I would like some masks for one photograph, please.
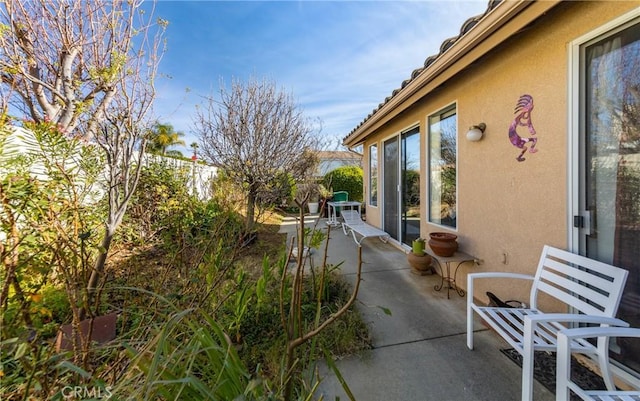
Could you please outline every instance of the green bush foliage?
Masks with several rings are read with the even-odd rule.
[[[61,323],[79,322],[83,313],[97,305],[89,305],[86,287],[87,279],[91,271],[91,262],[99,251],[99,241],[104,219],[104,211],[99,202],[101,196],[100,185],[95,185],[104,165],[97,147],[84,146],[82,141],[63,132],[54,124],[25,122],[23,126],[31,132],[21,138],[27,150],[21,150],[8,140],[11,131],[0,126],[0,161],[4,167],[0,178],[0,229],[4,234],[0,247],[2,293],[0,305],[2,309],[0,369],[3,384],[0,388],[0,399],[27,399],[30,394],[46,398],[57,384],[60,376],[70,380],[68,366],[88,365],[89,353],[75,344],[71,355],[56,353],[51,340]]]
[[[283,311],[288,311],[294,299],[293,281],[285,256],[275,261],[264,258],[261,268],[246,264],[238,243],[245,224],[229,194],[220,189],[212,199],[201,200],[189,193],[183,173],[159,162],[145,167],[114,245],[116,256],[109,260],[107,285],[101,288],[94,313],[118,312],[117,339],[107,344],[92,344],[81,360],[73,357],[76,351],[56,352],[53,338],[61,324],[79,321],[90,257],[98,249],[97,236],[105,209],[85,184],[99,165],[94,158],[80,159],[85,168],[69,171],[55,170],[61,163],[47,162],[47,151],[27,160],[22,154],[10,159],[12,170],[0,179],[2,202],[10,207],[0,208],[1,228],[7,232],[17,228],[16,247],[9,248],[11,238],[2,243],[3,261],[16,249],[13,267],[15,290],[7,287],[3,308],[0,355],[0,399],[64,399],[67,386],[79,386],[91,392],[101,391],[114,399],[210,399],[283,400],[285,377],[295,384],[295,391],[302,400],[311,387],[302,376],[322,354],[324,348],[336,356],[368,347],[366,327],[355,310],[350,310],[320,335],[298,348],[295,370],[282,368],[288,335]],[[346,304],[351,288],[328,266],[327,278],[316,269],[303,282],[300,330],[308,330]],[[78,145],[54,130],[43,137],[57,143],[41,147],[56,151]],[[29,174],[30,165],[43,162],[50,169],[52,180],[36,180]],[[316,246],[323,240],[322,231],[304,231],[309,245]],[[281,253],[283,244],[264,251],[272,255]],[[81,202],[74,194],[82,193],[91,202]],[[3,265],[3,281],[8,277],[9,266]],[[0,137],[0,157],[3,143]]]
[[[259,372],[261,376],[272,382],[282,381],[283,351],[287,345],[287,338],[283,325],[283,318],[280,302],[284,311],[288,311],[292,301],[292,292],[286,289],[291,285],[291,276],[286,275],[282,294],[280,290],[280,278],[285,261],[281,260],[272,266],[266,258],[261,279],[266,277],[264,292],[260,296],[260,279],[256,285],[256,291],[247,297],[247,290],[236,292],[237,297],[232,297],[225,305],[221,315],[228,319],[239,318],[225,327],[233,326],[232,336],[239,349],[239,355],[249,371]],[[370,340],[367,326],[355,308],[351,307],[348,311],[332,324],[327,327],[318,337],[301,345],[297,353],[295,384],[299,390],[305,387],[302,372],[312,367],[316,361],[323,358],[323,349],[336,358],[370,348]],[[325,279],[320,279],[319,267],[313,274],[309,274],[304,280],[301,304],[301,324],[305,331],[316,327],[318,323],[333,315],[345,305],[353,290],[339,273],[336,266],[328,265]],[[237,313],[240,299],[251,305],[241,314]]]
[[[0,161],[3,166],[3,173],[0,177],[0,229],[5,234],[0,245],[0,257],[3,261],[2,268],[2,309],[8,313],[2,315],[2,339],[34,331],[38,336],[42,325],[54,319],[53,312],[60,312],[55,318],[68,318],[69,307],[77,309],[85,307],[84,276],[89,270],[89,264],[98,246],[103,211],[98,203],[100,195],[96,181],[101,165],[101,159],[95,148],[82,146],[80,139],[68,137],[53,124],[45,123],[24,123],[33,135],[22,139],[28,151],[21,151],[7,141],[10,131],[0,128]],[[42,304],[45,289],[50,293],[62,291],[69,300],[66,304],[56,306],[51,309]]]
[[[207,252],[207,248],[222,246],[221,251],[233,256],[233,249],[237,244],[243,229],[242,218],[218,197],[202,200],[191,194],[185,184],[188,172],[176,169],[160,161],[143,168],[137,190],[132,198],[122,231],[123,238],[136,244],[161,242],[163,250],[173,254],[174,267],[190,269],[196,267],[200,259],[193,256],[200,254],[200,258]]]
[[[293,200],[293,196],[296,190],[296,182],[291,173],[280,172],[278,173],[258,191],[256,200],[258,208],[269,210],[278,207],[289,205]]]
[[[344,166],[335,169],[328,173],[323,178],[323,184],[326,188],[330,188],[335,192],[340,191],[344,191],[348,192],[350,201],[363,201],[363,172],[361,168],[357,166]]]
[[[154,162],[142,168],[137,189],[133,195],[128,208],[128,212],[124,219],[125,226],[121,239],[138,243],[143,243],[152,239],[170,223],[170,218],[178,211],[186,206],[184,202],[192,203],[185,184],[188,172],[172,168],[165,162]]]

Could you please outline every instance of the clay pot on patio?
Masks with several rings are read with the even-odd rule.
[[[438,256],[447,257],[452,256],[457,251],[458,247],[457,239],[457,235],[452,234],[443,232],[434,232],[429,234],[430,238],[428,243],[433,252]]]
[[[410,251],[407,255],[407,260],[409,264],[415,272],[420,273],[426,273],[431,272],[431,268],[432,258],[429,254],[423,253],[423,255],[417,255]]]

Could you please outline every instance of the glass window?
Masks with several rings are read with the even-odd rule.
[[[408,245],[412,245],[412,241],[420,237],[420,133],[419,128],[415,128],[401,135],[401,150],[400,169],[402,190],[401,194],[402,198],[401,223],[402,242]]]
[[[580,161],[584,183],[581,193],[583,207],[591,217],[590,232],[583,232],[586,256],[627,269],[629,274],[617,317],[628,322],[633,326],[639,326],[638,301],[640,297],[640,260],[639,256],[640,231],[640,20],[636,20],[586,44],[581,49],[581,78],[584,86],[580,97],[584,100],[584,108],[580,117],[583,136],[584,158]],[[626,339],[616,342],[611,356],[640,373],[640,340]]]
[[[436,224],[456,228],[457,198],[456,182],[457,136],[457,123],[456,106],[452,105],[440,112],[429,117],[429,221]]]
[[[377,206],[378,194],[378,156],[377,145],[374,144],[369,147],[369,204],[373,206]]]

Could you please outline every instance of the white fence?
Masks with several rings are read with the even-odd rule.
[[[202,200],[212,197],[212,182],[217,174],[217,167],[207,165],[200,162],[178,159],[146,153],[143,156],[142,162],[147,166],[153,163],[161,163],[177,171],[185,172],[186,180],[186,184],[191,194],[197,195]]]
[[[173,169],[177,172],[182,172],[181,178],[185,177],[187,186],[191,194],[195,194],[201,199],[207,199],[211,197],[212,193],[212,181],[217,174],[217,167],[207,165],[200,162],[178,159],[145,153],[142,156],[142,163],[147,166],[153,163],[161,163]],[[27,154],[37,151],[33,144],[37,141],[31,132],[23,128],[10,126],[8,127],[10,132],[4,141],[4,153],[0,148],[0,175],[4,173],[4,160],[7,158],[17,154]],[[41,178],[45,175],[44,170],[42,165],[34,164],[31,169],[31,173],[37,178]],[[141,158],[138,152],[134,157],[137,161]],[[98,189],[97,192],[103,192]]]

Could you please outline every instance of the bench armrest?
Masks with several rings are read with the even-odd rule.
[[[523,349],[523,358],[530,361],[528,367],[531,371],[533,367],[533,356],[535,347],[534,342],[534,334],[538,323],[545,322],[566,322],[589,323],[609,325],[624,327],[629,327],[628,323],[622,320],[616,318],[603,316],[563,313],[548,313],[550,314],[532,315],[524,316]],[[597,348],[596,354],[602,370],[603,368],[603,377],[608,388],[613,385],[611,375],[608,370],[607,363],[609,343],[607,337],[598,337],[596,348]],[[559,331],[560,334],[564,329]]]
[[[543,322],[564,322],[583,323],[602,324],[621,327],[629,327],[629,323],[620,319],[616,318],[602,316],[566,313],[544,313],[542,314],[524,316],[525,332],[528,324],[531,326]]]
[[[535,277],[531,275],[525,274],[516,273],[502,272],[484,272],[480,273],[474,273],[468,274],[468,279],[470,280],[478,278],[505,278],[526,279],[533,280]]]
[[[592,338],[604,336],[607,337],[636,337],[640,338],[640,328],[630,328],[626,327],[592,327],[570,328],[560,331],[558,337],[559,338],[561,334],[571,339],[578,338]]]
[[[468,274],[467,279],[467,293],[468,303],[473,303],[474,295],[474,287],[473,283],[475,279],[490,278],[499,278],[522,279],[534,281],[535,277],[531,275],[526,274],[503,272],[483,272],[481,273],[476,273]]]

